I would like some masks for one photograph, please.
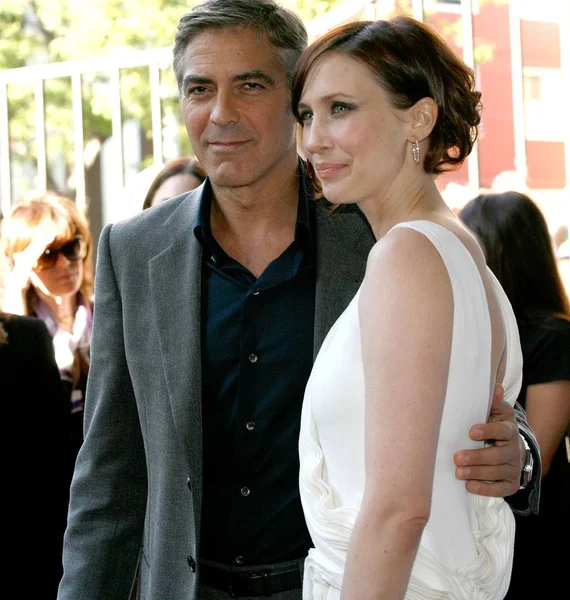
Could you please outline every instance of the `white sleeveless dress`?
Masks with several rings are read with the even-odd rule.
[[[436,223],[422,220],[400,223],[395,227],[409,227],[422,233],[431,241],[442,257],[451,281],[454,303],[453,334],[448,382],[435,463],[431,514],[422,536],[405,600],[500,600],[506,594],[511,574],[514,536],[514,517],[505,500],[474,495],[467,492],[464,483],[455,478],[452,456],[457,450],[481,447],[481,443],[472,441],[467,435],[471,425],[487,421],[491,398],[491,325],[484,285],[473,258],[459,239],[450,231]],[[318,354],[306,390],[302,412],[300,439],[300,489],[303,508],[314,546],[306,560],[303,593],[304,600],[339,600],[348,544],[361,503],[365,484],[364,411],[364,383],[358,310],[359,291],[329,332]],[[522,358],[517,326],[510,303],[494,275],[489,271],[505,324],[507,351],[504,399],[513,405],[519,393],[522,377]]]

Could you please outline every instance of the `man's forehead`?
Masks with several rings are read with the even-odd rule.
[[[207,72],[211,71],[210,75],[233,77],[245,72],[252,72],[257,71],[268,72],[277,77],[280,73],[285,76],[284,70],[279,58],[277,49],[264,37],[253,30],[240,28],[242,29],[209,29],[199,33],[186,46],[183,63],[185,73],[190,73],[202,76],[208,76]]]

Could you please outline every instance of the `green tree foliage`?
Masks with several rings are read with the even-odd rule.
[[[193,3],[183,0],[79,0],[3,0],[0,4],[0,68],[7,69],[32,65],[86,59],[101,56],[112,56],[124,51],[166,47],[171,45],[178,21]],[[71,97],[71,82],[69,78],[47,79],[44,87],[45,97],[46,143],[49,158],[63,157],[66,163],[72,164],[73,138]],[[34,90],[32,85],[10,85],[8,89],[12,162],[17,166],[33,158],[35,151],[35,127]],[[94,140],[104,141],[111,133],[111,114],[106,73],[85,74],[82,84],[85,145]],[[144,69],[132,69],[122,73],[121,82],[123,117],[140,119],[146,132],[150,125],[150,109],[148,97],[148,72]]]
[[[313,19],[324,14],[336,5],[342,2],[338,0],[294,0],[293,2],[289,3],[291,8],[301,16],[305,22]]]
[[[42,62],[58,62],[106,55],[123,48],[145,49],[168,46],[172,43],[173,35],[179,19],[195,2],[183,0],[77,0],[2,0],[0,7],[0,23],[2,27],[0,64],[4,69]]]

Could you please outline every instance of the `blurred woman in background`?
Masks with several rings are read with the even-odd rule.
[[[3,306],[7,312],[38,317],[43,320],[52,338],[58,367],[65,394],[69,398],[71,458],[73,464],[82,440],[84,399],[89,366],[92,320],[93,286],[92,238],[86,218],[80,212],[73,201],[59,195],[49,193],[17,202],[2,224],[2,239],[5,253],[11,265],[11,270],[7,277]]]
[[[539,514],[517,519],[513,573],[507,598],[511,600],[531,597],[530,581],[538,581],[528,577],[529,566],[536,573],[543,573],[537,597],[554,598],[567,586],[567,560],[570,535],[570,465],[564,442],[564,434],[570,422],[570,306],[557,266],[552,242],[546,222],[540,210],[530,198],[517,191],[498,194],[482,194],[471,201],[459,212],[459,217],[475,234],[483,247],[488,265],[500,281],[513,307],[518,323],[523,354],[523,383],[518,402],[526,409],[528,422],[534,431],[541,449],[543,479]],[[562,539],[562,552],[554,542]]]
[[[206,175],[200,163],[195,159],[185,157],[181,157],[168,162],[157,175],[149,188],[143,204],[143,210],[156,205],[166,200],[196,188],[204,182]]]

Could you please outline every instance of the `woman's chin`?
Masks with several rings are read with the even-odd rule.
[[[345,196],[344,197],[338,194],[327,194],[323,188],[323,195],[327,200],[333,204],[338,205],[342,205],[353,204],[357,201]]]

